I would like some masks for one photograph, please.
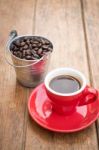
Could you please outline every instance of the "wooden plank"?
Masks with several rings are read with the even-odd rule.
[[[93,86],[94,86],[99,89],[99,33],[98,35],[99,31],[99,18],[98,20],[99,16],[99,1],[97,0],[89,0],[91,1],[86,0],[84,1],[82,1],[82,7],[84,7],[84,13],[83,11],[84,18],[84,22],[86,30],[85,29],[86,33],[86,37],[88,45],[87,44],[88,52],[89,66],[90,68],[91,78]],[[99,119],[96,126],[97,128],[98,145],[99,143]]]
[[[7,64],[4,59],[4,52],[6,41],[7,41],[9,32],[13,29],[14,29],[18,30],[20,34],[25,34],[32,33],[32,29],[33,23],[32,18],[33,20],[33,15],[34,1],[30,0],[26,1],[26,0],[19,1],[17,0],[11,1],[13,0],[0,0],[0,19],[1,17],[0,26],[0,33],[1,37],[0,38],[0,150],[20,150],[24,149],[25,136],[26,122],[25,118],[26,114],[26,110],[27,104],[26,106],[27,99],[27,95],[28,89],[23,87],[16,82],[16,79],[14,69]]]
[[[80,1],[79,0],[73,1],[75,0],[62,0],[64,1],[58,0],[53,1],[55,0],[50,1],[50,0],[45,1],[41,0],[38,0],[36,4],[35,30],[35,34],[44,36],[50,39],[54,44],[54,50],[51,61],[49,70],[51,70],[58,67],[72,67],[78,69],[84,73],[86,75],[87,79],[89,78],[87,62],[86,54],[85,41],[84,37],[82,20],[81,9]],[[31,150],[33,149],[40,150],[38,149],[45,150],[49,149],[54,150],[73,150],[71,149],[80,150],[98,150],[97,145],[97,139],[94,125],[83,131],[77,133],[71,134],[63,134],[51,132],[46,130],[42,128],[33,121],[28,117],[27,129],[26,140],[26,150]]]

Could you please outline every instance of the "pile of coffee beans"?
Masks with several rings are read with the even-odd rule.
[[[34,36],[35,37],[22,37],[13,41],[10,47],[10,52],[11,50],[12,54],[19,58],[29,60],[34,60],[39,59],[43,56],[50,52],[52,52],[53,48],[53,47],[52,43],[48,40],[42,37],[38,37]]]

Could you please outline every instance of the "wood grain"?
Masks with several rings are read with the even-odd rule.
[[[93,86],[99,89],[99,33],[98,35],[99,31],[99,1],[97,0],[90,0],[90,2],[87,0],[83,1],[81,2],[83,2],[82,5],[84,9],[83,13],[84,17],[85,30],[86,34],[86,39],[88,44],[87,47],[88,52],[88,56],[90,71],[91,78]],[[96,124],[97,129],[98,145],[99,143],[99,119],[98,122]]]
[[[51,70],[58,67],[72,67],[78,69],[84,73],[86,76],[88,80],[89,78],[86,51],[85,41],[84,36],[82,18],[81,9],[81,5],[79,0],[73,1],[75,0],[50,0],[45,1],[41,0],[37,0],[39,1],[36,1],[35,24],[35,34],[44,36],[50,39],[54,44],[54,50],[51,61],[49,70]],[[97,143],[97,139],[95,127],[94,125],[83,131],[77,133],[71,134],[62,134],[50,132],[40,127],[28,116],[27,127],[26,141],[26,145],[25,149],[30,150],[34,149],[39,150],[70,150],[74,149],[75,150],[98,150]]]
[[[26,110],[27,104],[26,106],[27,98],[27,94],[28,90],[17,83],[16,80],[14,69],[7,64],[4,59],[4,52],[7,39],[8,41],[8,36],[9,32],[13,29],[15,29],[21,34],[25,34],[32,33],[33,20],[33,11],[34,1],[30,0],[27,1],[25,0],[20,1],[16,0],[12,1],[12,0],[5,1],[7,0],[0,0],[0,19],[1,17],[0,26],[0,75],[0,150],[20,150],[24,149],[25,127],[26,129],[25,125],[26,119],[25,121]]]
[[[19,34],[31,34],[31,33],[44,36],[50,39],[54,44],[54,50],[50,64],[49,71],[55,68],[60,67],[72,67],[78,69],[83,72],[91,84],[98,88],[99,86],[99,82],[98,74],[99,66],[98,57],[99,59],[98,49],[99,37],[98,33],[99,27],[98,29],[99,20],[98,22],[99,14],[98,12],[99,8],[99,4],[98,0],[87,0],[83,1],[79,0],[46,0],[48,1],[40,0],[25,0],[21,1],[17,0],[0,0],[0,19],[1,17],[0,26],[0,89],[0,150],[39,150],[75,150],[98,150],[99,136],[97,136],[95,126],[94,124],[89,128],[77,133],[69,134],[62,134],[51,132],[42,128],[33,121],[27,112],[27,101],[29,94],[31,91],[17,83],[15,74],[14,69],[5,63],[4,56],[4,52],[5,46],[10,30],[14,29],[18,30]],[[97,122],[97,129],[99,135],[99,126]]]

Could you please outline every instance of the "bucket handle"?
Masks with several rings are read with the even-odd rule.
[[[9,43],[11,43],[11,42],[14,38],[18,36],[17,31],[16,30],[12,30],[9,35],[9,38],[6,46],[5,53],[5,59],[8,64],[14,67],[19,67],[20,68],[25,67],[29,67],[29,66],[37,64],[39,62],[45,58],[47,58],[47,57],[50,53],[50,52],[42,57],[36,61],[35,61],[32,63],[28,65],[19,66],[18,64],[18,66],[13,64],[8,60],[6,52],[7,54],[8,51]]]
[[[17,31],[16,30],[12,30],[9,35],[9,38],[7,44],[7,48],[9,44],[17,35],[18,37]]]

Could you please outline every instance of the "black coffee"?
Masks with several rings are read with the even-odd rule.
[[[75,92],[81,88],[81,85],[79,81],[75,78],[71,76],[67,75],[61,75],[59,76],[58,76],[52,79],[49,84],[50,88],[55,91],[61,93],[65,94],[66,93],[71,93]]]

